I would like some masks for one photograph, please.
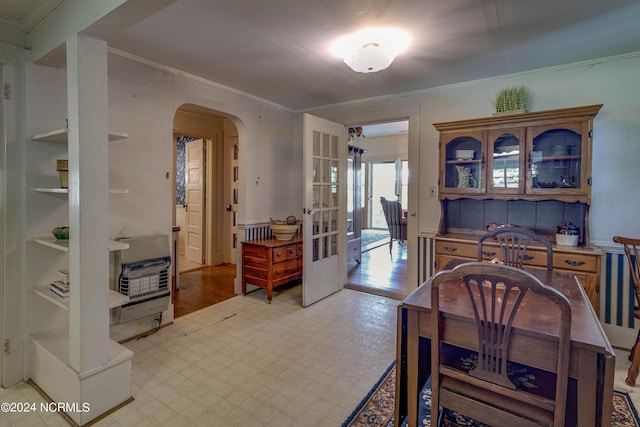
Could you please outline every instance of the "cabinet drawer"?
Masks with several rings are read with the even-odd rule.
[[[294,259],[302,255],[302,244],[293,244],[289,245],[275,248],[272,249],[272,259],[274,264],[284,261]]]
[[[529,246],[526,251],[524,258],[523,264],[524,266],[541,267],[547,268],[547,252],[546,248],[539,248]],[[488,260],[495,258],[503,259],[499,246],[491,246],[487,247],[486,244],[483,253],[490,252],[496,252],[496,255],[483,257],[483,259]]]
[[[598,272],[600,259],[599,256],[595,255],[571,253],[562,253],[554,252],[553,257],[553,261],[554,269],[589,272]]]
[[[477,257],[477,243],[454,242],[444,241],[435,241],[435,250],[436,254],[447,255],[454,257],[461,258],[471,258],[476,261]]]
[[[251,257],[245,256],[243,263],[243,269],[262,270],[266,271],[268,268],[268,264],[266,259],[264,258]]]
[[[266,263],[268,253],[266,248],[258,246],[244,244],[243,247],[243,256],[262,260]]]
[[[272,279],[274,282],[292,275],[301,273],[300,264],[297,259],[291,259],[272,266]]]
[[[254,279],[258,281],[258,283],[253,283],[261,287],[268,279],[268,271],[264,269],[253,268],[249,267],[243,267],[243,278],[252,284]]]

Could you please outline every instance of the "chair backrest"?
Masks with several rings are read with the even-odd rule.
[[[392,201],[388,200],[384,197],[380,197],[380,200],[387,225],[389,230],[390,236],[393,239],[401,239],[402,233],[402,216],[403,216],[401,203],[398,201]]]
[[[546,247],[547,253],[547,271],[553,270],[553,252],[551,242],[533,231],[526,228],[512,226],[499,228],[485,234],[479,238],[477,260],[482,261],[484,256],[487,254],[484,248],[485,241],[489,239],[497,240],[502,254],[502,260],[505,265],[522,268],[524,262],[529,257],[526,252],[530,242],[535,241],[540,243]]]
[[[634,286],[636,299],[636,305],[640,306],[640,260],[639,256],[640,243],[640,239],[631,238],[619,236],[614,236],[613,241],[623,245],[626,257],[630,270],[630,274],[632,285]]]
[[[570,348],[571,306],[565,295],[546,285],[529,273],[514,267],[478,262],[460,264],[452,270],[445,270],[433,276],[428,283],[431,287],[431,314],[432,408],[444,407],[492,425],[503,425],[512,419],[511,410],[525,410],[528,405],[538,405],[544,416],[556,426],[564,426],[566,405]],[[518,388],[509,376],[511,358],[513,325],[521,307],[530,293],[544,298],[533,297],[541,312],[551,314],[553,324],[558,326],[557,347],[550,346],[558,352],[543,355],[546,360],[555,361],[555,388],[553,397],[538,400],[530,398],[531,394]],[[452,368],[441,361],[441,352],[445,341],[453,335],[461,335],[460,325],[446,327],[448,321],[444,321],[440,295],[444,286],[452,286],[448,292],[454,291],[461,301],[469,300],[469,314],[475,323],[477,334],[477,343],[468,343],[469,348],[478,349],[476,366],[466,372]],[[488,401],[491,409],[473,412],[474,396],[481,398],[486,406]],[[457,388],[468,402],[460,403],[459,398],[449,399]],[[521,401],[520,405],[512,406],[506,414],[504,410],[508,402]],[[532,353],[530,363],[539,362]],[[524,421],[518,421],[516,425],[527,425]],[[476,418],[481,411],[483,419]],[[450,292],[447,297],[450,302],[452,297]],[[520,359],[518,363],[528,362]],[[440,389],[446,383],[446,389]]]

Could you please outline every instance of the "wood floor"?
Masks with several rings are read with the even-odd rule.
[[[348,280],[345,288],[356,290],[402,300],[408,294],[407,287],[407,244],[401,245],[394,241],[391,254],[388,243],[362,253],[360,265],[350,260],[348,266]]]
[[[180,274],[179,281],[179,290],[172,292],[172,301],[174,305],[174,319],[184,315],[201,309],[225,300],[234,297],[234,280],[236,272],[236,266],[232,264],[225,264],[217,266],[201,268]]]
[[[363,253],[360,265],[350,260],[348,266],[348,283],[344,287],[351,289],[403,300],[407,293],[407,254],[406,245],[400,245],[394,242],[392,253],[389,253],[388,243]],[[236,272],[236,266],[232,264],[225,264],[217,266],[202,268],[181,273],[179,280],[179,290],[172,292],[172,299],[174,306],[174,318],[177,318],[233,297],[234,297],[234,280]]]

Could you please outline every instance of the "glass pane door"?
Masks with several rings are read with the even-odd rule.
[[[524,144],[523,133],[522,129],[498,129],[489,132],[489,178],[489,186],[488,191],[494,193],[501,193],[516,194],[520,192],[524,182],[523,171],[523,160]]]

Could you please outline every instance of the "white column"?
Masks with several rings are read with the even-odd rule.
[[[69,171],[69,218],[70,232],[69,263],[71,292],[70,297],[69,322],[70,332],[69,365],[81,374],[108,362],[109,342],[109,321],[108,298],[109,285],[108,220],[108,98],[107,75],[107,43],[79,34],[68,38],[66,46],[67,66],[68,149]]]

